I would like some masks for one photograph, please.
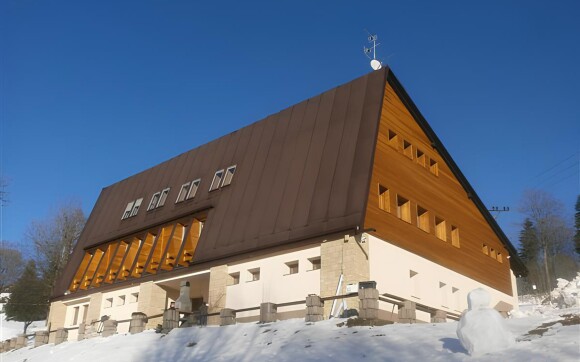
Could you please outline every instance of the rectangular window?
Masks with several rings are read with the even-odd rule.
[[[294,261],[286,263],[287,269],[288,267],[288,273],[286,274],[297,274],[299,270],[299,262],[297,261]]]
[[[425,153],[418,149],[416,151],[416,162],[420,165],[424,167],[425,167],[426,163],[426,158]]]
[[[446,232],[446,225],[445,220],[437,217],[435,219],[435,225],[436,237],[444,241],[447,241]]]
[[[88,309],[89,305],[88,304],[84,304],[86,305],[83,305],[83,322],[87,322],[88,313]]]
[[[452,245],[458,248],[460,247],[459,233],[459,229],[455,226],[452,225],[451,228],[451,239]]]
[[[78,324],[79,311],[80,307],[74,307],[74,310],[73,323],[71,324],[76,325]]]
[[[153,195],[149,205],[147,209],[149,211],[154,209],[155,208],[156,208],[160,198],[161,192],[158,192]]]
[[[260,280],[260,268],[254,268],[247,271],[250,273],[250,281],[256,281]]]
[[[240,273],[238,272],[234,273],[229,274],[230,280],[230,285],[236,285],[240,283]]]
[[[133,208],[135,201],[132,201],[128,203],[124,212],[122,218],[123,219],[129,218],[131,216],[131,212]]]
[[[225,174],[222,186],[227,186],[231,184],[234,174],[236,170],[236,165],[235,165],[227,168]]]
[[[419,273],[415,271],[411,270],[409,272],[410,281],[412,286],[411,296],[417,299],[421,299],[420,298],[419,296],[421,292],[420,287]]]
[[[438,176],[438,165],[436,161],[432,159],[430,159],[429,164],[429,169],[431,173],[437,176]]]
[[[408,157],[408,158],[413,159],[413,148],[411,144],[411,143],[406,140],[404,140],[403,143],[403,154]]]
[[[143,198],[140,198],[136,200],[131,213],[131,217],[136,216],[138,212],[141,204],[143,200]]]
[[[193,181],[188,194],[186,198],[186,199],[190,199],[195,197],[201,181],[201,179],[197,179]]]
[[[439,286],[441,295],[441,305],[446,308],[447,308],[448,301],[447,300],[448,289],[446,283],[442,282],[439,282]]]
[[[397,216],[402,220],[406,222],[411,223],[411,212],[410,201],[404,198],[399,195],[397,195]]]
[[[181,202],[185,200],[189,192],[191,186],[191,182],[189,182],[187,183],[182,185],[182,186],[178,195],[176,202],[177,203]]]
[[[379,207],[381,210],[389,212],[390,210],[390,199],[389,190],[385,187],[379,184],[379,188],[378,192],[379,198]]]
[[[220,184],[224,175],[224,170],[223,169],[216,171],[216,172],[212,181],[209,191],[212,191],[218,189],[220,186]]]
[[[426,232],[430,232],[429,217],[429,212],[425,209],[419,206],[417,206],[417,226],[422,230]]]
[[[312,268],[312,270],[317,270],[321,269],[321,258],[319,257],[315,258],[310,258],[309,260],[311,264]]]
[[[399,149],[398,137],[397,133],[393,132],[394,131],[389,130],[388,135],[388,139],[389,145],[397,150]]]

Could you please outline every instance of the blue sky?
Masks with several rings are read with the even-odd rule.
[[[372,2],[334,1],[203,2],[195,1],[57,1],[7,0],[0,2],[0,122],[1,174],[8,182],[9,202],[2,210],[1,239],[25,245],[24,231],[31,221],[45,219],[60,204],[79,201],[88,216],[102,188],[266,116],[371,71],[362,49],[367,43],[366,29],[379,35],[378,57],[389,64],[486,205],[511,207],[512,212],[500,214],[498,221],[512,241],[516,241],[522,216],[515,211],[526,188],[544,188],[563,201],[571,213],[580,188],[580,1],[376,1]]]

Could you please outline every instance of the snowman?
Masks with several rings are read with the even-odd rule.
[[[461,317],[457,330],[457,335],[463,347],[467,350],[470,355],[476,356],[501,350],[512,346],[516,343],[513,336],[506,326],[503,317],[494,309],[489,307],[490,299],[490,295],[484,288],[479,288],[472,291],[468,294],[468,309]]]

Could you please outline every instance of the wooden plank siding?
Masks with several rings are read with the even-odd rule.
[[[365,218],[365,228],[377,229],[372,234],[395,245],[480,282],[509,295],[512,293],[508,252],[458,180],[439,154],[392,87],[387,82],[383,102]],[[411,222],[407,223],[397,217],[397,194],[411,201]],[[422,166],[415,158],[417,148],[438,164],[438,176],[429,171],[428,165]],[[417,226],[417,205],[429,212],[429,232],[424,231]],[[379,184],[389,189],[390,212],[380,209],[378,196]],[[435,216],[446,221],[446,241],[441,240],[435,236]],[[482,252],[482,243],[503,255],[502,263]],[[459,248],[452,245],[451,238],[451,225],[459,228]],[[413,148],[413,160],[402,152],[403,139],[410,143]],[[398,134],[399,150],[389,144],[389,129]]]

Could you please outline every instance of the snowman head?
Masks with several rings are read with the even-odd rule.
[[[478,288],[473,290],[469,293],[467,297],[468,303],[468,310],[475,310],[484,308],[488,308],[491,299],[489,292],[482,288]]]

